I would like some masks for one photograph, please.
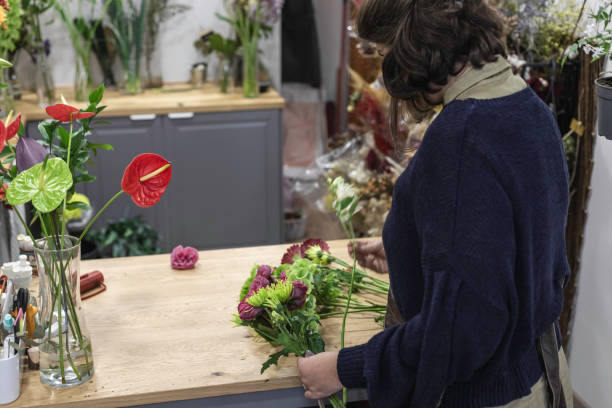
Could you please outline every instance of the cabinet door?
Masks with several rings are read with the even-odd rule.
[[[280,122],[280,111],[274,110],[186,115],[169,115],[164,118],[164,148],[173,166],[173,178],[166,194],[170,207],[169,238],[173,245],[190,245],[200,249],[280,243],[282,235],[282,180]]]
[[[94,143],[108,143],[114,146],[114,151],[98,151],[97,156],[93,158],[93,164],[90,168],[90,173],[97,177],[96,182],[81,184],[81,189],[90,199],[95,211],[99,210],[105,203],[121,189],[121,182],[124,170],[133,158],[139,154],[149,152],[163,155],[157,142],[160,138],[158,134],[161,129],[162,118],[153,115],[143,120],[141,115],[135,120],[125,117],[108,118],[110,125],[102,125],[95,128],[93,133],[88,139]],[[98,229],[105,225],[109,220],[117,220],[125,216],[131,217],[140,214],[157,230],[161,237],[162,249],[168,250],[167,234],[168,228],[166,215],[167,209],[167,197],[163,196],[156,206],[149,208],[140,208],[133,203],[129,195],[124,194],[114,201],[96,222],[93,228]]]

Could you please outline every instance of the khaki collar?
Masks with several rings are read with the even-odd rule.
[[[444,95],[444,105],[447,105],[456,99],[464,99],[460,97],[469,90],[481,82],[507,72],[509,76],[512,76],[512,71],[510,66],[506,59],[501,56],[497,56],[496,62],[486,63],[479,69],[473,68],[468,71],[462,76],[457,79],[446,91]]]

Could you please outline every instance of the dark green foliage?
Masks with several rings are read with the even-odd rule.
[[[111,257],[120,257],[146,255],[162,253],[159,244],[159,234],[140,215],[130,218],[124,218],[118,221],[108,223],[105,227],[97,231],[91,231],[88,236],[91,241],[95,242],[101,254],[106,255],[107,253]]]

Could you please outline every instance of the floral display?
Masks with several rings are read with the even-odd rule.
[[[190,247],[184,247],[181,245],[175,247],[171,253],[171,265],[173,269],[182,270],[193,269],[198,261],[199,257],[198,251],[194,248]]]
[[[41,274],[42,314],[36,337],[31,340],[47,357],[41,363],[41,380],[48,385],[76,385],[88,380],[93,374],[93,362],[91,345],[81,313],[80,300],[74,287],[78,279],[78,265],[81,241],[96,220],[112,202],[125,191],[138,206],[147,207],[154,205],[164,192],[171,178],[171,164],[160,156],[149,153],[137,156],[125,170],[121,190],[106,203],[89,223],[78,238],[65,235],[69,211],[89,208],[85,202],[73,200],[77,183],[91,182],[96,179],[87,172],[92,154],[100,150],[112,150],[111,145],[91,143],[88,139],[93,127],[92,120],[105,108],[99,105],[105,92],[102,84],[89,97],[89,104],[84,111],[64,103],[47,107],[46,111],[53,120],[40,122],[41,141],[26,137],[19,117],[13,122],[0,128],[4,139],[18,129],[19,140],[15,150],[10,143],[5,145],[0,153],[1,162],[10,164],[9,168],[0,167],[0,185],[8,185],[3,199],[12,207],[35,245],[38,269]],[[37,241],[16,205],[31,203],[35,211],[35,219],[39,220],[44,237]],[[184,265],[194,256],[189,252],[179,264]],[[69,131],[62,127],[64,123],[69,124]],[[52,330],[55,320],[58,329]]]
[[[280,357],[292,355],[305,356],[309,350],[316,354],[324,351],[325,345],[320,332],[321,319],[340,316],[346,313],[371,313],[380,320],[386,311],[386,299],[389,289],[389,283],[372,277],[365,271],[355,268],[355,274],[351,273],[354,267],[329,253],[329,246],[324,240],[309,239],[300,244],[290,246],[282,257],[282,265],[275,268],[268,265],[255,265],[243,285],[238,298],[237,312],[234,317],[234,322],[239,326],[249,327],[261,338],[280,350],[271,355],[262,365],[262,373],[272,365],[277,364]],[[329,401],[333,407],[344,407],[343,401],[333,395]],[[346,309],[351,280],[353,279],[352,291],[356,294],[346,312]]]

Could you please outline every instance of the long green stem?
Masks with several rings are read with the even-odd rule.
[[[386,308],[373,308],[370,310],[371,309],[354,310],[350,310],[346,313],[352,314],[359,313],[365,313],[369,312],[383,314],[383,316],[386,312]],[[344,315],[345,311],[337,311],[335,312],[331,312],[319,314],[320,319],[321,318],[326,318],[336,316]]]
[[[348,225],[348,229],[344,224],[343,226],[349,238],[352,242],[353,252],[353,264],[351,272],[351,280],[348,292],[348,296],[345,310],[342,321],[341,336],[341,349],[345,348],[345,335],[346,321],[348,316],[351,299],[353,291],[353,287],[354,283],[357,260],[356,248],[354,231],[352,225],[349,219]],[[343,396],[343,402],[346,406],[347,398],[347,389],[343,388],[342,392]]]
[[[61,214],[62,218],[61,222],[62,222],[61,246],[61,250],[65,249],[64,248],[64,240],[66,229],[66,223],[67,217],[64,215],[66,214],[67,194],[66,194],[63,201],[63,209]],[[70,129],[68,141],[67,154],[67,158],[66,163],[69,169],[70,167],[71,147],[73,132],[73,122],[71,119],[70,124]]]
[[[106,208],[124,192],[125,191],[121,190],[110,199],[98,212],[95,216],[90,222],[80,236],[78,240],[78,243],[80,243],[89,230],[102,213],[106,210]]]

